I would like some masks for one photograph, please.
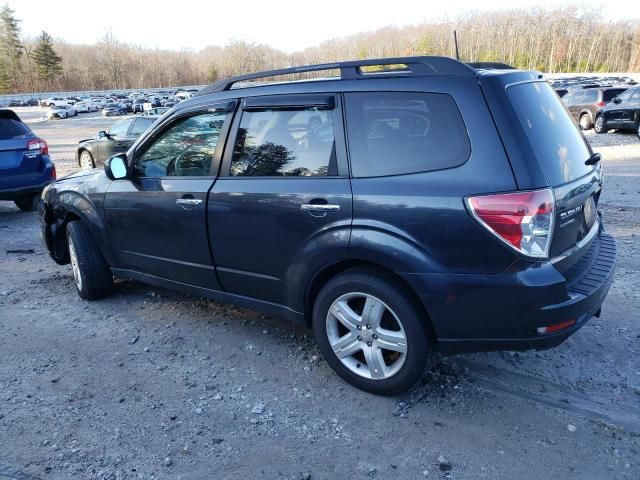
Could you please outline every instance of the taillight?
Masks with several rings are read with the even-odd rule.
[[[604,101],[600,101],[598,102],[597,103],[597,107],[603,107],[605,106],[605,102]]]
[[[548,257],[554,223],[554,197],[551,189],[533,191],[467,197],[467,204],[474,218],[485,228],[499,239],[522,254],[532,257],[543,258]]]
[[[42,139],[38,138],[29,141],[27,145],[27,149],[30,151],[38,150],[41,155],[45,155],[48,154],[48,146],[46,141]]]

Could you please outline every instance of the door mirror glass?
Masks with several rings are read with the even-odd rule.
[[[617,97],[613,99],[613,103],[618,104],[619,104],[623,101],[618,97]]]
[[[103,130],[102,130],[98,132],[98,136],[99,138],[103,138],[107,136],[107,132]]]
[[[113,180],[121,179],[126,177],[127,173],[126,154],[119,154],[111,157],[105,162],[105,170],[107,177]]]

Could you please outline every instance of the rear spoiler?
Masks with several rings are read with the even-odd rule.
[[[19,117],[13,110],[7,109],[0,109],[0,119],[11,119],[22,123],[21,119]]]
[[[471,62],[466,64],[475,69],[515,69],[514,67],[507,64],[496,62]]]

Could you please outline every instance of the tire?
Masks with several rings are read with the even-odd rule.
[[[605,125],[604,123],[604,119],[602,115],[598,115],[595,120],[594,127],[595,132],[599,134],[603,134],[608,132],[608,130]]]
[[[589,114],[585,113],[580,116],[579,121],[579,125],[582,130],[589,130],[593,127],[593,123]]]
[[[79,160],[79,165],[82,170],[91,170],[91,169],[95,168],[95,163],[93,158],[90,152],[86,150],[83,150],[80,155]]]
[[[109,267],[93,239],[87,226],[79,220],[68,222],[66,229],[67,239],[69,247],[69,255],[74,276],[74,280],[78,294],[82,299],[93,300],[107,296],[113,290],[113,277]]]
[[[425,313],[413,298],[391,277],[384,273],[369,269],[353,269],[334,277],[323,287],[316,298],[313,310],[313,329],[321,354],[338,375],[355,387],[375,394],[386,395],[402,392],[412,387],[421,377],[434,355]],[[337,356],[341,353],[342,359]]]
[[[640,139],[640,122],[639,120],[636,126],[636,133],[639,139]]]
[[[37,210],[39,204],[40,198],[40,194],[28,194],[30,195],[25,195],[15,199],[14,202],[17,207],[22,211],[29,212]]]

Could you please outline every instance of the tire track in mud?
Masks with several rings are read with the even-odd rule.
[[[502,369],[467,360],[459,360],[459,364],[468,368],[467,374],[475,383],[491,390],[501,392],[580,415],[589,419],[601,421],[624,428],[629,434],[640,435],[640,408],[630,404],[613,404],[610,399],[593,395],[582,394],[565,385],[557,384],[544,379]]]

